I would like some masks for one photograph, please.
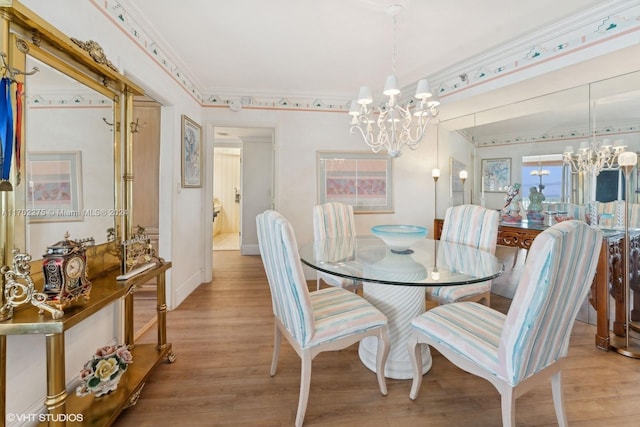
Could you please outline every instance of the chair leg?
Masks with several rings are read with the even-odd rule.
[[[387,396],[387,389],[385,377],[384,372],[387,358],[390,349],[390,345],[387,330],[387,326],[381,328],[378,335],[378,345],[377,352],[376,367],[377,377],[381,394]]]
[[[410,399],[414,400],[417,398],[421,385],[423,373],[421,369],[422,365],[422,356],[421,345],[418,341],[418,333],[412,330],[407,342],[407,349],[412,366],[413,374],[413,378],[410,393]]]
[[[302,351],[301,358],[301,377],[299,401],[295,423],[296,427],[302,427],[307,406],[310,387],[311,375],[312,357],[310,351]]]
[[[505,385],[505,389],[501,393],[501,405],[502,415],[503,427],[510,427],[515,426],[515,394],[513,388]]]
[[[315,290],[320,290],[320,282],[321,280],[318,276],[317,281],[317,289]]]
[[[562,371],[557,371],[551,378],[552,388],[552,392],[555,410],[558,423],[559,427],[566,427],[568,424],[566,416],[566,412],[564,406],[563,392],[562,383]]]
[[[281,343],[282,334],[278,326],[277,322],[275,323],[274,340],[274,346],[270,371],[270,375],[273,376],[276,374],[279,355],[279,351]]]

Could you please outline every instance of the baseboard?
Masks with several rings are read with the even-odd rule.
[[[259,248],[258,244],[243,244],[241,247],[240,251],[241,255],[260,255]]]

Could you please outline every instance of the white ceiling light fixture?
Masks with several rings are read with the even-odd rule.
[[[437,116],[438,112],[436,108],[440,103],[430,91],[428,81],[424,79],[418,81],[415,97],[421,101],[412,113],[413,103],[403,106],[398,104],[400,91],[395,73],[396,59],[396,39],[397,15],[403,10],[403,6],[395,4],[389,6],[386,11],[393,19],[393,40],[392,75],[388,76],[385,83],[383,94],[388,97],[384,105],[377,107],[372,106],[373,101],[371,89],[366,86],[361,87],[358,99],[352,101],[349,113],[352,117],[351,122],[351,133],[360,132],[367,145],[376,153],[385,148],[390,157],[394,158],[402,155],[402,149],[406,146],[413,150],[417,148],[424,135],[427,126],[431,119]]]

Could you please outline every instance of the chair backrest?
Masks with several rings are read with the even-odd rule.
[[[450,207],[446,209],[440,240],[468,245],[495,254],[500,217],[500,213],[496,210],[486,208],[476,205],[460,205],[458,206]]]
[[[603,238],[601,231],[577,220],[571,220],[559,223],[545,230],[536,237],[530,249],[521,278],[506,318],[500,339],[498,351],[500,374],[514,385],[558,360],[567,354],[571,330],[580,306],[585,299],[594,277]]]
[[[258,245],[270,288],[274,315],[280,320],[303,348],[312,339],[314,330],[314,318],[308,289],[298,252],[298,248],[293,229],[289,222],[279,213],[271,210],[267,210],[256,217],[258,237]]]
[[[314,206],[313,211],[314,240],[319,240],[333,238],[352,236],[356,234],[353,207],[347,204],[335,202],[329,202],[323,204]]]

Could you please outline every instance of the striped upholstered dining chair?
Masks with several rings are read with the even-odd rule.
[[[309,292],[299,257],[295,235],[289,222],[279,213],[269,210],[257,216],[258,244],[270,288],[275,322],[274,348],[270,374],[275,375],[277,367],[281,338],[283,334],[301,359],[301,385],[295,425],[302,426],[307,406],[311,376],[312,361],[320,352],[340,350],[352,345],[370,335],[378,338],[376,369],[379,388],[383,395],[388,394],[384,374],[384,368],[389,350],[389,341],[387,333],[387,318],[377,309],[363,298],[352,292],[338,287],[330,287],[317,291]]]
[[[328,239],[356,236],[356,232],[353,208],[351,205],[337,202],[329,202],[314,206],[313,213],[314,240],[317,241]],[[345,288],[353,291],[362,288],[362,282],[341,277],[318,271],[317,274],[317,289],[320,289],[321,280],[330,285]],[[348,250],[348,246],[344,246],[340,249]],[[341,254],[331,254],[337,256]]]
[[[445,357],[463,370],[488,380],[501,393],[502,419],[504,426],[515,426],[515,399],[531,388],[551,379],[553,399],[559,426],[567,426],[567,421],[563,403],[561,375],[573,325],[580,306],[586,297],[594,277],[602,241],[602,232],[579,220],[570,220],[555,225],[540,233],[533,242],[512,303],[506,315],[478,303],[464,302],[441,305],[413,319],[408,345],[414,373],[410,396],[413,401],[417,398],[422,378],[420,344],[427,344],[435,348]]]
[[[498,211],[475,205],[460,205],[447,208],[444,219],[440,240],[455,243],[463,244],[495,254],[500,215]],[[491,281],[476,284],[456,286],[426,287],[427,299],[435,301],[441,304],[462,301],[472,301],[481,302],[489,307],[490,301]]]

